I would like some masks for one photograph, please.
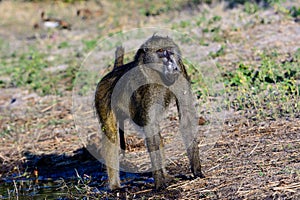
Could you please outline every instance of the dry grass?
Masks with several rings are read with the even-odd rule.
[[[81,62],[97,40],[110,34],[135,27],[155,26],[175,28],[179,31],[187,32],[203,46],[203,52],[196,52],[200,55],[213,53],[222,74],[236,70],[240,62],[256,67],[260,65],[260,56],[262,52],[271,52],[276,49],[279,57],[272,58],[276,62],[289,62],[300,45],[299,30],[299,23],[285,13],[271,10],[261,10],[255,14],[249,15],[240,9],[222,10],[220,5],[210,8],[204,5],[195,10],[183,6],[178,9],[174,7],[156,16],[145,16],[143,2],[136,5],[129,0],[125,5],[102,0],[100,5],[93,1],[74,4],[54,3],[21,3],[13,1],[2,1],[0,5],[0,38],[1,64],[0,79],[6,83],[1,85],[0,106],[0,183],[18,178],[27,178],[32,176],[36,163],[40,164],[39,174],[53,173],[73,170],[71,166],[91,168],[90,173],[103,170],[84,153],[75,151],[82,148],[83,144],[74,124],[72,112],[72,92],[67,88],[73,84],[74,73],[78,70]],[[91,199],[103,198],[176,199],[300,199],[300,131],[299,110],[294,110],[294,116],[279,116],[271,119],[262,117],[255,120],[251,119],[252,113],[266,109],[262,107],[246,108],[239,110],[230,110],[222,127],[215,125],[205,103],[200,109],[205,118],[209,119],[207,124],[202,125],[200,130],[220,130],[217,142],[202,153],[203,170],[207,178],[202,179],[191,179],[187,158],[180,152],[173,152],[179,159],[170,161],[168,167],[169,173],[177,176],[164,191],[156,192],[152,190],[152,183],[147,182],[149,175],[142,175],[141,180],[129,179],[124,190],[113,192],[101,190],[106,181],[100,180],[103,175],[97,176],[98,180],[79,178],[78,184],[71,184],[66,180],[58,191],[66,192],[65,196],[71,199],[87,196]],[[46,68],[51,77],[58,77],[56,88],[44,96],[25,84],[16,88],[10,81],[11,77],[5,71],[20,64],[19,57],[26,53],[31,46],[35,47],[36,51],[44,54],[42,58],[49,64]],[[64,19],[72,24],[72,31],[58,30],[48,31],[43,29],[35,30],[31,26],[38,21],[41,10],[46,10],[48,15]],[[102,16],[85,21],[76,18],[76,9],[87,7],[97,10],[105,8]],[[177,120],[173,116],[164,122],[164,131],[168,137],[177,131]],[[142,141],[128,137],[129,152],[143,150]],[[17,189],[21,187],[17,181],[12,187]],[[217,52],[223,44],[225,52]],[[220,22],[216,16],[217,12],[221,17]],[[294,59],[293,63],[299,64],[299,60]],[[212,33],[211,29],[220,30]],[[299,76],[296,80],[299,87]],[[52,166],[53,171],[47,166]],[[86,174],[85,178],[92,175]]]

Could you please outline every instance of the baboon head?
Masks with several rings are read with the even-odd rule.
[[[180,73],[184,72],[186,75],[184,67],[180,58],[181,54],[179,49],[172,39],[168,37],[163,37],[154,35],[144,43],[140,48],[135,56],[135,60],[140,64],[144,64],[159,72],[161,77],[163,81],[166,85],[170,85],[174,83],[177,79]]]

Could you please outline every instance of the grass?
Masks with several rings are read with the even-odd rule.
[[[289,13],[292,17],[296,18],[300,16],[300,7],[292,6],[289,11]]]
[[[4,88],[13,87],[24,87],[37,93],[42,96],[46,95],[53,94],[59,95],[62,91],[66,89],[68,90],[72,89],[72,83],[75,77],[74,72],[75,67],[76,63],[66,60],[62,61],[71,66],[61,72],[57,72],[47,71],[48,68],[59,64],[61,58],[58,56],[54,61],[50,61],[46,58],[49,56],[45,53],[43,53],[35,47],[31,47],[23,53],[13,53],[9,56],[6,56],[1,62],[0,75],[2,79],[0,77],[0,87]],[[69,46],[68,42],[63,42],[58,45],[58,49],[68,48]],[[61,86],[61,82],[65,82],[64,88],[60,88]],[[49,49],[53,48],[52,46],[48,46]],[[11,78],[4,78],[9,77]]]
[[[257,12],[259,8],[257,4],[255,3],[250,2],[246,2],[244,5],[244,11],[249,14],[253,14]]]
[[[298,60],[300,48],[297,50],[291,61],[281,62],[282,63],[276,61],[277,53],[275,52],[269,55],[265,54],[261,54],[261,61],[257,66],[240,63],[237,69],[226,74],[225,75],[225,84],[227,88],[227,93],[231,94],[232,98],[230,103],[230,107],[236,110],[242,110],[246,112],[251,110],[252,114],[252,119],[256,119],[265,120],[269,118],[274,119],[282,117],[294,117],[299,114],[300,110],[299,100],[300,94],[300,87],[299,83],[300,77],[300,68]]]
[[[94,39],[90,40],[83,40],[84,47],[84,51],[87,52],[88,52],[94,49],[97,45],[98,40]]]

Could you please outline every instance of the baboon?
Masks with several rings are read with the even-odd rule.
[[[144,129],[146,146],[149,153],[152,165],[152,173],[154,177],[155,189],[159,190],[165,187],[168,175],[165,169],[163,147],[163,141],[160,132],[159,123],[162,119],[163,113],[169,105],[172,98],[176,101],[180,123],[180,129],[188,155],[192,172],[195,177],[204,177],[201,171],[198,143],[195,137],[197,130],[193,124],[198,123],[196,117],[193,117],[196,111],[192,109],[193,105],[192,94],[186,69],[181,59],[181,53],[178,47],[171,38],[153,35],[140,47],[134,57],[133,61],[123,65],[123,58],[124,50],[117,50],[114,68],[110,73],[103,77],[96,87],[95,98],[95,105],[96,113],[101,124],[101,128],[103,132],[101,153],[106,163],[110,189],[115,189],[120,188],[119,167],[119,155],[120,145],[123,150],[125,149],[124,134],[123,130],[124,126],[124,120],[128,118]],[[118,135],[118,124],[120,130]]]

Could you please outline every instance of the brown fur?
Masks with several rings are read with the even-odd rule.
[[[122,136],[123,132],[118,132],[118,122],[120,129],[126,118],[130,118],[138,125],[145,128],[146,140],[147,148],[151,159],[153,174],[155,181],[155,189],[163,189],[166,185],[166,179],[167,175],[164,164],[163,142],[158,124],[163,111],[167,108],[172,98],[176,99],[180,119],[185,122],[183,136],[186,144],[191,144],[187,147],[187,151],[191,166],[191,169],[195,177],[204,177],[201,170],[198,145],[196,141],[193,137],[193,132],[198,131],[191,129],[188,125],[189,117],[189,113],[184,107],[180,108],[180,102],[167,87],[173,84],[177,81],[177,73],[180,72],[186,80],[190,81],[185,68],[181,60],[179,47],[170,38],[157,36],[154,35],[142,45],[135,55],[134,61],[123,65],[123,51],[117,49],[114,69],[108,74],[98,83],[95,95],[95,105],[97,116],[99,117],[104,135],[102,143],[102,154],[106,162],[110,188],[115,189],[120,188],[119,169],[119,146],[122,145]],[[140,87],[131,94],[127,94],[126,86],[119,91],[118,95],[118,99],[111,99],[116,86],[121,77],[132,70],[136,70],[133,79],[141,77],[147,79],[156,80],[156,82],[151,84],[147,84]],[[173,62],[174,69],[176,69],[172,75],[163,72],[158,72],[147,67],[139,68],[139,66],[151,65],[160,67],[163,59],[168,59]],[[161,105],[163,109],[156,109],[153,117],[152,105]],[[189,84],[181,86],[191,93]],[[126,99],[130,99],[129,105],[129,109],[127,108]],[[133,80],[128,80],[129,90]],[[116,105],[112,105],[112,101],[116,102]]]

